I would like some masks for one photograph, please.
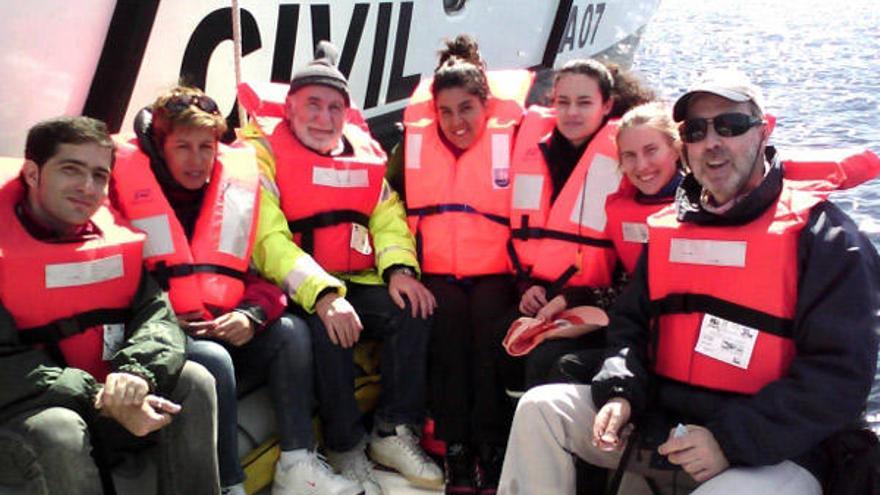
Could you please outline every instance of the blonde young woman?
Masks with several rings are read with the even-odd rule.
[[[628,273],[632,273],[644,245],[647,241],[647,217],[672,202],[677,188],[683,177],[680,156],[681,145],[677,127],[667,106],[660,102],[652,102],[635,107],[627,112],[620,121],[617,139],[619,165],[626,178],[618,193],[608,199],[606,206],[609,233],[612,239],[617,256]]]

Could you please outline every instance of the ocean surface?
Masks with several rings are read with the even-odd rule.
[[[765,93],[765,110],[779,119],[770,142],[781,148],[868,148],[880,154],[880,8],[875,0],[824,1],[820,0],[712,0],[662,0],[660,7],[646,29],[634,58],[633,69],[660,94],[673,102],[704,70],[716,67],[735,67],[749,74]],[[850,191],[836,193],[833,198],[857,223],[880,250],[880,183],[879,179]],[[880,434],[880,379],[878,375],[869,400],[868,419],[874,430]]]

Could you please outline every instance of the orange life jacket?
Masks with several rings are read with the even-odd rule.
[[[797,189],[805,184],[786,180],[780,197],[763,215],[745,225],[717,227],[677,222],[675,207],[669,207],[649,217],[648,283],[656,340],[655,371],[662,376],[701,387],[748,394],[753,394],[769,383],[784,376],[796,352],[792,336],[798,281],[797,256],[798,238],[809,217],[810,209],[827,197],[830,186],[823,192]]]
[[[618,169],[615,139],[617,128],[615,121],[609,122],[595,134],[555,201],[551,205],[552,179],[539,144],[548,142],[556,121],[554,110],[531,106],[521,126],[513,157],[513,204],[511,213],[512,241],[511,254],[518,272],[540,280],[555,281],[555,285],[601,287],[610,285],[616,260],[612,242],[606,230],[607,219],[605,209],[606,198],[618,190],[622,177]]]
[[[880,173],[880,158],[870,150],[854,151],[845,149],[841,150],[787,150],[782,157],[782,165],[785,178],[794,181],[814,181],[813,189],[827,190],[829,186],[833,190],[849,189],[876,178]],[[805,185],[801,184],[797,188],[804,189]]]
[[[785,179],[800,181],[798,189],[834,190],[849,189],[880,175],[880,158],[868,150],[855,153],[849,151],[831,150],[827,151],[805,150],[805,156],[788,150],[782,163]],[[673,198],[658,203],[642,203],[635,200],[636,188],[625,178],[619,191],[608,199],[606,209],[608,217],[609,233],[613,241],[618,256],[627,272],[632,272],[648,238],[646,218],[671,202]]]
[[[648,229],[646,221],[648,217],[671,203],[674,198],[670,197],[654,202],[641,202],[636,199],[637,188],[631,184],[628,180],[624,179],[619,191],[607,199],[606,206],[606,211],[608,219],[608,233],[614,244],[615,251],[624,268],[628,273],[632,273],[644,246],[648,239]]]
[[[225,312],[238,305],[244,292],[243,279],[249,265],[258,216],[259,175],[253,150],[247,147],[237,148],[221,145],[192,235],[192,240],[188,240],[182,227],[152,171],[149,157],[140,151],[136,142],[118,143],[116,161],[112,174],[114,191],[120,211],[133,225],[147,234],[144,256],[147,267],[166,290],[176,313],[202,312],[206,318],[212,318],[211,312]]]
[[[275,179],[280,195],[280,203],[295,241],[302,249],[310,253],[316,262],[327,271],[343,273],[372,269],[375,265],[374,245],[369,230],[370,217],[380,199],[387,161],[386,155],[379,145],[361,127],[346,123],[342,133],[355,150],[353,156],[327,156],[319,154],[304,146],[293,135],[285,123],[281,122],[267,137],[275,158]]]
[[[408,224],[416,239],[421,268],[426,273],[452,275],[457,278],[510,272],[506,247],[509,239],[510,183],[510,155],[517,126],[522,116],[523,106],[533,75],[526,71],[487,72],[491,95],[486,103],[487,123],[482,135],[457,159],[442,140],[430,91],[431,79],[423,80],[414,93],[404,114],[406,128],[405,149],[405,177]]]
[[[22,161],[8,162],[4,160],[0,191],[0,225],[4,225],[4,232],[0,239],[0,301],[13,317],[23,343],[47,347],[50,352],[59,351],[66,365],[84,370],[102,382],[110,371],[109,362],[124,340],[124,325],[130,320],[129,309],[141,281],[144,236],[132,230],[107,207],[101,206],[90,219],[100,232],[96,237],[76,242],[43,242],[31,236],[14,213],[15,205],[24,197],[25,191],[17,177]],[[105,341],[105,335],[113,338]]]

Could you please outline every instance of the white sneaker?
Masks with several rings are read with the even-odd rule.
[[[414,485],[431,489],[442,489],[444,485],[443,471],[420,447],[418,438],[407,425],[398,425],[395,429],[396,435],[381,437],[374,432],[370,441],[369,452],[372,459],[380,465],[396,470]]]
[[[364,495],[383,495],[383,489],[374,476],[373,471],[373,464],[370,462],[365,453],[363,443],[360,443],[358,446],[348,451],[342,452],[327,451],[327,459],[340,475],[359,484],[363,491]]]
[[[276,464],[273,487],[271,491],[272,495],[355,495],[364,494],[360,484],[334,473],[328,464],[316,453],[310,452],[308,456],[285,469],[280,464]]]

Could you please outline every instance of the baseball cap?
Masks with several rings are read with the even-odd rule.
[[[673,108],[673,117],[676,122],[684,120],[689,102],[694,95],[700,93],[707,93],[714,94],[738,103],[753,101],[763,114],[763,92],[751,82],[747,75],[736,69],[715,69],[705,73],[702,78],[676,101]]]

